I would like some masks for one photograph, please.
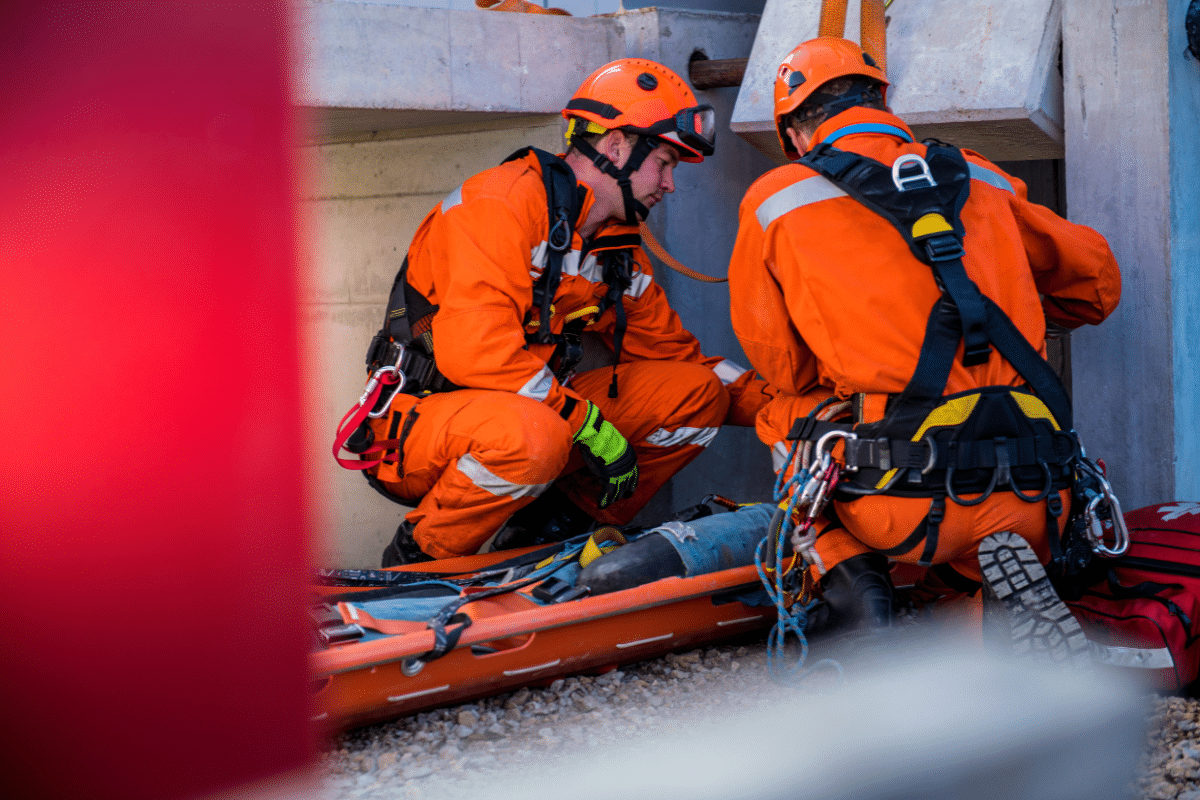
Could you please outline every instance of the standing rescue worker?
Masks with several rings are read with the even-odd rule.
[[[775,83],[775,117],[781,146],[793,163],[765,174],[748,191],[740,207],[739,231],[729,271],[733,328],[756,370],[779,392],[757,417],[758,436],[774,450],[777,472],[793,441],[812,442],[835,428],[857,437],[837,441],[833,456],[843,464],[842,482],[817,526],[813,573],[825,595],[809,627],[875,628],[888,626],[894,603],[887,559],[929,567],[925,587],[945,592],[980,587],[980,558],[994,566],[998,546],[1032,561],[1025,543],[1012,536],[979,549],[990,535],[1008,531],[1026,540],[1042,564],[1047,563],[1070,508],[1071,458],[1078,453],[1065,391],[1045,362],[1046,319],[1068,328],[1099,323],[1113,311],[1121,293],[1118,267],[1103,237],[1026,200],[1026,186],[979,155],[934,142],[916,143],[910,129],[884,104],[889,81],[868,54],[849,40],[825,37],[799,44],[781,63]],[[828,398],[849,402],[840,426],[807,416]]]
[[[594,520],[616,525],[628,522],[668,479],[699,454],[724,423],[750,425],[767,396],[765,382],[728,360],[706,356],[669,305],[640,244],[638,222],[675,187],[673,171],[679,161],[698,163],[713,152],[714,118],[676,73],[652,61],[625,58],[600,68],[584,82],[566,106],[568,152],[559,157],[529,148],[464,182],[429,213],[416,232],[392,295],[385,324],[368,357],[374,375],[406,377],[394,395],[383,392],[374,414],[345,444],[365,460],[342,465],[362,468],[379,491],[414,506],[383,555],[383,566],[475,553],[512,515],[545,493],[496,546],[515,546],[578,533]],[[612,366],[574,374],[583,333],[597,334],[613,353]]]

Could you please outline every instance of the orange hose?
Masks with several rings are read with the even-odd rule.
[[[844,38],[848,0],[822,0],[821,12],[818,36],[823,37],[829,37]]]
[[[729,278],[718,278],[697,272],[687,267],[670,255],[662,245],[655,239],[647,226],[643,221],[640,225],[640,233],[645,245],[664,265],[681,274],[699,281],[710,283],[718,283],[727,282]]]

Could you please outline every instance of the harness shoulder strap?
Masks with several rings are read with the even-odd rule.
[[[546,191],[549,225],[547,236],[547,264],[533,286],[533,302],[539,309],[542,324],[534,337],[538,343],[554,343],[554,338],[549,325],[550,307],[561,280],[563,256],[569,251],[582,204],[578,183],[570,166],[561,158],[535,147],[526,147],[510,155],[503,163],[523,158],[531,153],[536,156],[541,167]]]
[[[931,267],[944,295],[932,310],[917,367],[908,385],[892,406],[897,414],[918,417],[942,396],[959,338],[964,340],[963,365],[984,363],[991,351],[989,341],[1040,396],[1065,430],[1072,429],[1071,401],[1057,375],[999,307],[980,292],[963,268],[961,239],[965,233],[959,216],[969,196],[971,169],[958,149],[949,145],[930,145],[924,159],[912,158],[910,170],[903,156],[891,167],[855,153],[840,150],[824,142],[800,160],[891,223],[901,233],[915,257]]]

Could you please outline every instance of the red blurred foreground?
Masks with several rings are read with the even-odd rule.
[[[159,2],[125,3],[0,3],[0,375],[0,486],[0,595],[6,619],[0,657],[2,792],[6,798],[176,798],[200,795],[298,769],[309,759],[305,626],[302,616],[305,517],[302,494],[295,260],[285,6]]]

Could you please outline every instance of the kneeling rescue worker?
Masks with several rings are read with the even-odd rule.
[[[369,389],[341,427],[333,454],[347,468],[363,469],[373,487],[395,500],[413,506],[383,556],[383,566],[476,553],[517,512],[532,503],[497,536],[496,548],[542,543],[584,531],[593,521],[626,524],[668,479],[699,454],[725,423],[749,425],[768,398],[766,382],[726,359],[705,356],[668,303],[641,245],[637,224],[674,188],[673,171],[679,161],[699,163],[714,152],[714,110],[700,103],[677,73],[649,60],[623,59],[604,66],[587,78],[566,106],[568,151],[560,157],[529,147],[468,180],[433,208],[416,232],[392,291],[384,323],[368,354]],[[574,374],[584,333],[595,333],[612,352],[612,366]],[[338,456],[341,446],[360,456],[358,461]]]
[[[1078,442],[1072,429],[1070,399],[1045,360],[1046,319],[1069,328],[1102,322],[1119,302],[1121,276],[1104,237],[1027,200],[1025,185],[976,153],[929,140],[922,145],[884,103],[889,82],[874,60],[853,41],[824,37],[799,44],[781,64],[775,82],[775,116],[781,148],[794,163],[772,170],[750,187],[740,207],[739,231],[729,272],[734,330],[756,370],[779,392],[756,418],[757,434],[774,451],[777,472],[793,442],[807,443],[840,429],[833,455],[842,465],[841,482],[817,523],[812,573],[826,599],[809,626],[868,629],[889,626],[894,602],[888,559],[927,567],[924,588],[944,594],[980,588],[983,545],[990,535],[1005,536],[1003,547],[1021,547],[1035,571],[1048,562],[1067,518]],[[809,414],[830,397],[845,408],[841,421]]]

